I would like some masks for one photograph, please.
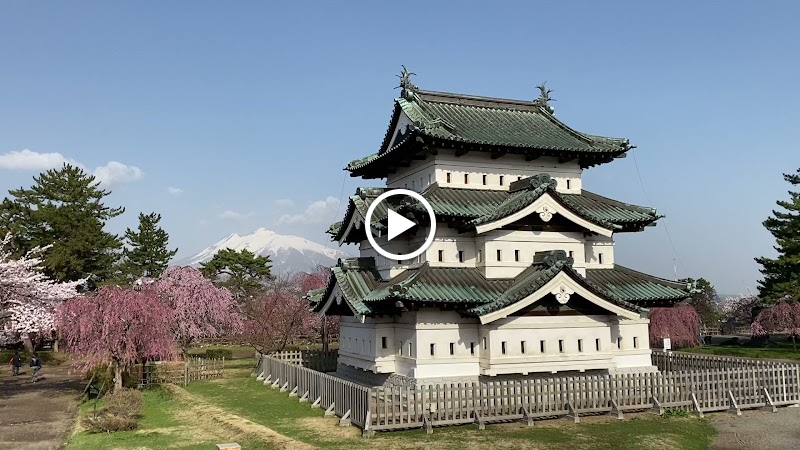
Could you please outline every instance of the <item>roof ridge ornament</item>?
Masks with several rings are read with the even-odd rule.
[[[418,74],[408,71],[404,65],[401,65],[402,69],[401,74],[396,76],[401,79],[399,84],[396,88],[402,88],[401,96],[408,101],[412,101],[416,98],[418,98],[416,94],[420,90],[417,86],[411,82],[410,77]]]
[[[552,106],[548,105],[550,101],[557,101],[549,95],[554,91],[546,88],[546,80],[539,85],[535,86],[540,90],[540,94],[538,98],[533,101],[534,105],[541,107],[548,111],[550,114],[554,114],[555,110]]]

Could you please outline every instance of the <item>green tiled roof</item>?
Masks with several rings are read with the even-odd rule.
[[[640,303],[645,305],[652,302],[665,301],[678,301],[689,297],[689,287],[684,283],[667,280],[639,272],[616,264],[613,269],[587,269],[587,280],[607,296],[620,300]]]
[[[417,90],[413,94],[396,99],[394,111],[390,125],[379,152],[351,162],[345,168],[355,176],[381,177],[386,168],[396,157],[421,152],[425,143],[429,143],[460,148],[467,144],[471,150],[484,152],[495,151],[532,155],[567,156],[578,158],[584,167],[608,161],[627,152],[632,147],[627,139],[606,137],[579,132],[569,127],[559,120],[546,108],[534,102]],[[414,123],[405,130],[399,130],[400,136],[392,135],[402,112]]]
[[[465,315],[482,315],[505,308],[531,295],[563,271],[588,289],[608,301],[631,311],[641,311],[655,300],[663,302],[673,302],[687,298],[690,294],[682,284],[636,272],[618,265],[610,269],[588,269],[586,279],[572,268],[572,258],[567,258],[564,250],[543,253],[537,253],[533,264],[513,279],[486,279],[478,268],[431,267],[428,263],[416,268],[406,270],[390,280],[381,280],[374,268],[374,260],[370,258],[361,258],[342,261],[339,266],[332,268],[332,276],[321,299],[328,298],[336,285],[340,287],[347,302],[360,314],[372,314],[378,312],[397,312],[396,300],[420,305],[453,307]],[[318,301],[315,309],[320,310],[322,303]]]
[[[355,195],[350,196],[348,200],[348,206],[343,221],[332,224],[326,232],[332,236],[332,240],[337,241],[344,237],[340,234],[345,231],[348,224],[352,219],[355,214],[359,214],[363,221],[365,220],[368,209],[374,200],[388,189],[384,188],[370,187],[357,188]],[[376,207],[374,216],[375,222],[371,225],[379,230],[385,229],[385,225],[381,221],[387,217],[387,204],[383,202]]]

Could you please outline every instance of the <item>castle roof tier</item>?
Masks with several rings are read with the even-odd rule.
[[[406,167],[411,160],[424,158],[436,148],[455,148],[458,156],[473,152],[489,153],[493,159],[509,154],[521,154],[529,161],[544,156],[558,157],[561,162],[577,160],[583,169],[622,157],[633,147],[627,139],[598,136],[576,131],[556,118],[547,103],[547,97],[531,101],[501,99],[421,90],[406,80],[401,82],[402,95],[396,101],[389,127],[378,152],[349,163],[346,168],[354,176],[366,178],[383,178],[400,167]]]
[[[617,265],[610,269],[589,269],[585,278],[572,268],[572,258],[567,257],[565,251],[550,251],[536,254],[532,265],[512,279],[488,279],[476,268],[432,267],[426,263],[416,268],[409,269],[388,280],[380,279],[373,258],[355,258],[341,261],[334,267],[327,288],[308,293],[315,311],[329,315],[382,316],[400,315],[404,310],[427,307],[436,307],[459,312],[462,316],[479,318],[483,324],[512,315],[547,315],[555,311],[574,310],[575,314],[596,314],[598,310],[610,311],[618,315],[633,319],[646,316],[648,307],[669,305],[687,297],[685,284],[651,276]],[[581,301],[568,301],[575,294]]]
[[[508,190],[496,190],[453,188],[444,188],[435,183],[420,193],[431,205],[438,220],[453,225],[462,232],[473,231],[479,234],[500,227],[527,227],[532,230],[541,230],[558,225],[558,220],[544,220],[540,217],[525,221],[524,218],[546,210],[553,214],[558,214],[567,221],[589,231],[608,236],[615,232],[639,231],[662,217],[652,208],[633,205],[610,199],[585,190],[578,194],[556,192],[556,181],[544,173],[512,182]],[[334,241],[346,243],[358,243],[365,239],[363,224],[369,207],[376,198],[389,189],[385,188],[359,188],[350,199],[343,221],[332,224],[328,231]],[[392,205],[397,212],[425,216],[422,206],[417,203],[391,203],[391,197],[389,202],[383,202],[376,207],[372,225],[377,232],[386,229],[387,208]]]

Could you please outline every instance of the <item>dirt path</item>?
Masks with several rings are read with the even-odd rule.
[[[239,432],[270,441],[280,448],[291,449],[315,449],[316,447],[307,444],[287,437],[263,425],[251,421],[235,414],[230,413],[218,407],[214,406],[191,394],[179,386],[171,385],[165,385],[173,394],[176,398],[187,406],[186,413],[190,414],[195,418],[209,420],[220,423]]]
[[[40,380],[35,383],[30,383],[30,370],[24,366],[19,377],[12,377],[8,366],[0,367],[0,423],[0,447],[18,450],[60,449],[65,443],[72,428],[77,410],[77,396],[83,387],[79,375],[69,374],[67,365],[60,366],[45,366],[40,375]]]
[[[791,449],[800,448],[800,408],[791,407],[789,408],[779,408],[777,413],[757,410],[751,410],[743,411],[741,417],[723,413],[710,414],[707,416],[719,434],[711,444],[711,450],[752,450]]]

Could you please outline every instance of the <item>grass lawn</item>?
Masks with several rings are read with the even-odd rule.
[[[748,337],[735,338],[727,339],[715,344],[708,344],[701,347],[697,347],[679,350],[688,352],[706,354],[744,357],[791,360],[800,360],[800,341],[798,345],[799,350],[795,351],[792,344],[791,340],[781,337],[773,337],[769,342],[757,343],[752,342]]]
[[[308,405],[266,386],[248,375],[254,362],[241,361],[239,367],[226,372],[226,379],[190,384],[187,389],[194,396],[286,436],[318,447],[336,449],[434,448],[449,449],[480,448],[614,449],[618,448],[635,449],[665,448],[676,449],[707,449],[715,431],[706,420],[693,417],[679,417],[663,418],[649,414],[628,415],[628,419],[620,422],[607,416],[588,417],[583,419],[584,423],[574,424],[565,419],[542,421],[530,428],[518,423],[488,425],[486,430],[479,431],[475,425],[434,429],[433,435],[428,435],[422,430],[377,433],[372,439],[362,439],[356,427],[337,427],[337,419],[322,417],[322,410],[311,410]]]

